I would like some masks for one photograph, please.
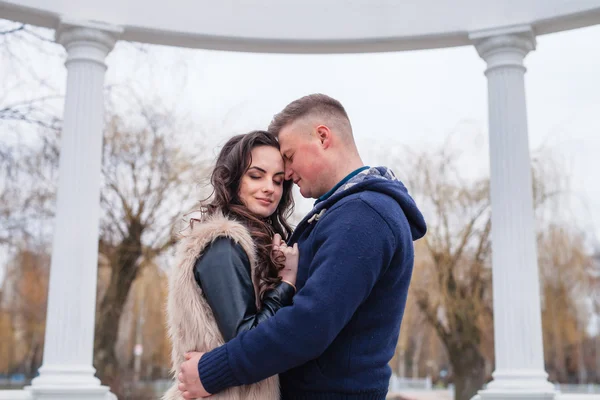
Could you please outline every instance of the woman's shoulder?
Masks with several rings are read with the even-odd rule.
[[[230,237],[238,243],[242,243],[243,247],[252,246],[252,239],[250,233],[246,227],[240,222],[218,213],[212,216],[201,219],[191,219],[188,227],[179,233],[180,241],[185,249],[191,246],[201,251],[216,239],[223,236]]]
[[[218,236],[205,248],[200,257],[204,260],[213,260],[221,263],[226,260],[231,260],[238,259],[245,263],[249,263],[248,255],[242,246],[231,237],[227,236]]]
[[[240,237],[248,236],[250,235],[248,229],[240,222],[234,219],[227,217],[220,213],[204,218],[198,222],[190,224],[190,230],[188,233],[189,236],[202,236],[206,235],[210,237],[212,242],[216,237],[223,236],[229,236],[239,241]]]
[[[229,256],[229,260],[241,260],[245,263],[255,263],[255,245],[249,230],[240,222],[217,213],[217,214],[196,222],[187,229],[186,232],[182,232],[180,241],[177,252],[183,257],[193,256],[196,260],[200,257],[204,258],[208,257],[209,260],[218,261],[220,257]]]

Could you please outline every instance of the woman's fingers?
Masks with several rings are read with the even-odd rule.
[[[290,247],[282,243],[282,244],[279,249],[285,255],[294,255],[298,254],[298,247],[297,243]]]
[[[273,251],[277,251],[282,252],[284,256],[287,255],[297,255],[299,251],[297,242],[292,245],[294,246],[288,246],[286,242],[282,240],[280,236],[276,234],[273,241],[273,248],[272,246]],[[275,240],[277,236],[279,240],[279,244],[275,244]]]
[[[281,235],[276,233],[273,237],[272,241],[272,245],[275,246],[279,246],[281,243],[282,242]]]

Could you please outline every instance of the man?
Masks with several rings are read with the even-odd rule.
[[[190,353],[179,376],[180,386],[185,398],[204,397],[232,386],[254,383],[279,373],[283,399],[337,399],[372,400],[385,399],[391,372],[388,363],[394,353],[404,309],[414,261],[413,241],[422,237],[427,229],[423,217],[405,188],[388,169],[383,167],[371,168],[364,166],[355,144],[349,119],[342,105],[336,100],[321,94],[313,94],[294,101],[273,118],[269,131],[278,136],[285,165],[286,179],[291,179],[298,185],[303,196],[317,199],[313,209],[298,226],[289,242],[298,243],[300,254],[297,281],[297,291],[293,305],[282,309],[274,316],[250,331],[242,333],[226,344],[206,354]]]

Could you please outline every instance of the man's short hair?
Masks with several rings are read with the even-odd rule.
[[[322,94],[311,94],[296,100],[289,104],[279,113],[274,116],[272,121],[268,127],[268,131],[277,137],[283,128],[299,119],[309,115],[318,115],[326,118],[332,121],[339,121],[348,131],[347,133],[352,137],[352,131],[348,115],[340,102],[332,97]]]

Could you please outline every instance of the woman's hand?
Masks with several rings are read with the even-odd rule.
[[[281,238],[280,234],[275,234],[273,241],[273,251],[278,251],[282,253],[285,258],[284,267],[279,273],[279,277],[284,281],[290,283],[295,286],[298,267],[299,253],[297,244],[295,244],[291,247],[287,246],[287,244]]]

